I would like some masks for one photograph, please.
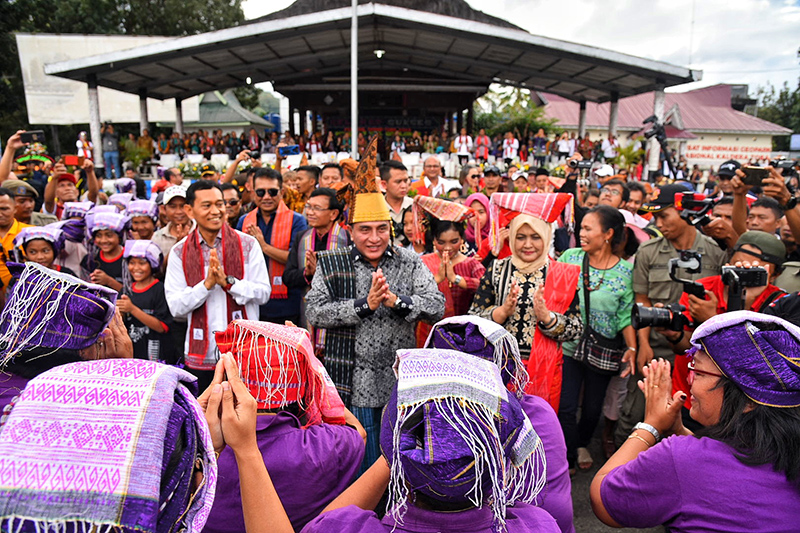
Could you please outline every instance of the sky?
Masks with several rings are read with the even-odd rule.
[[[473,8],[506,20],[533,34],[602,48],[704,71],[702,81],[676,87],[668,90],[681,91],[722,83],[749,84],[751,97],[758,86],[772,85],[778,88],[788,81],[790,88],[796,88],[800,74],[800,0],[571,0],[566,10],[563,2],[550,0],[466,0]],[[244,0],[242,4],[246,19],[254,18],[288,7],[294,0]]]

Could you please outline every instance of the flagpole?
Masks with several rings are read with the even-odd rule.
[[[358,156],[358,147],[357,143],[358,131],[358,80],[357,76],[358,64],[358,0],[352,0],[351,42],[351,157],[356,160]]]

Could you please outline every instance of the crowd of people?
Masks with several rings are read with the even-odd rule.
[[[223,174],[207,164],[193,183],[172,167],[147,191],[138,175],[101,179],[88,157],[71,169],[62,158],[38,167],[12,167],[16,152],[24,147],[19,132],[9,139],[0,164],[0,272],[3,300],[0,328],[0,524],[5,531],[111,527],[134,531],[497,531],[574,531],[572,479],[600,463],[589,494],[596,517],[611,526],[648,527],[664,524],[672,531],[793,531],[800,517],[800,271],[798,197],[792,183],[797,167],[771,164],[758,185],[737,160],[724,162],[702,192],[690,179],[645,183],[605,163],[581,168],[582,152],[556,141],[565,176],[556,178],[542,163],[525,171],[518,153],[501,152],[502,169],[483,160],[477,150],[497,148],[476,138],[467,149],[455,138],[460,175],[447,177],[438,156],[424,158],[421,179],[412,182],[396,145],[382,158],[377,136],[365,142],[359,159],[284,169],[279,147],[289,138],[230,148],[233,161]],[[602,425],[602,458],[588,446]],[[274,168],[256,157],[269,149],[277,155]]]

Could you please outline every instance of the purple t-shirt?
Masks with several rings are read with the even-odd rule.
[[[543,442],[546,460],[546,486],[537,498],[536,504],[545,510],[555,519],[563,533],[574,533],[573,508],[571,493],[571,481],[569,476],[565,442],[562,430],[556,414],[548,402],[542,398],[526,394],[520,401],[521,406],[528,416],[535,430]]]
[[[288,412],[274,415],[258,415],[256,429],[257,441],[277,493],[295,530],[299,531],[308,522],[315,517],[350,484],[355,477],[363,459],[365,447],[363,440],[356,430],[349,426],[324,424],[301,428],[299,420]],[[238,469],[235,457],[229,447],[220,454],[218,462],[219,469],[215,501],[203,533],[243,533],[245,529],[241,500]]]
[[[9,403],[10,404],[14,397],[18,396],[26,386],[29,380],[9,372],[0,372],[0,414]]]
[[[389,516],[379,519],[373,511],[367,511],[351,505],[346,507],[330,511],[316,518],[303,529],[301,533],[384,533],[393,531],[411,533],[496,533],[493,524],[493,514],[488,507],[452,513],[441,513],[422,509],[409,505],[404,515],[402,524],[397,524]],[[529,505],[519,504],[506,511],[506,533],[559,533],[559,528],[555,521],[545,510]]]
[[[789,483],[783,473],[773,471],[771,465],[747,466],[735,458],[733,449],[724,443],[712,439],[687,436],[672,436],[639,455],[636,459],[612,470],[604,479],[601,486],[601,499],[610,516],[622,526],[642,528],[666,525],[672,533],[691,532],[757,532],[797,532],[800,528],[800,489]]]

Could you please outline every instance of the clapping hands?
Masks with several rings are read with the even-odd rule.
[[[384,275],[382,269],[378,268],[372,275],[372,284],[367,297],[367,302],[371,310],[374,311],[382,304],[389,308],[394,308],[398,297],[392,292]]]

